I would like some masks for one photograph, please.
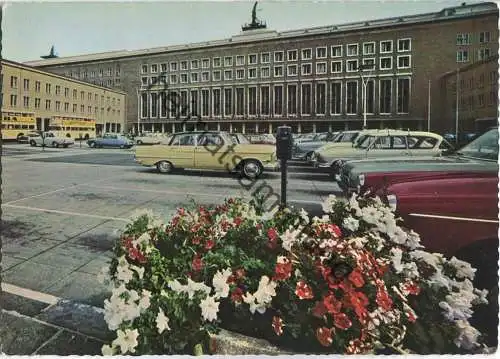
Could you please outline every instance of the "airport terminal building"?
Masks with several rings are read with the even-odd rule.
[[[271,30],[255,19],[238,34],[227,39],[133,51],[119,51],[46,59],[26,63],[41,69],[95,84],[122,90],[126,93],[126,130],[173,132],[193,129],[196,118],[186,119],[188,115],[199,115],[207,128],[246,133],[273,132],[278,125],[287,124],[296,132],[360,129],[366,116],[368,128],[394,128],[427,129],[440,132],[455,130],[456,112],[445,107],[454,105],[449,101],[444,101],[438,96],[448,82],[450,72],[459,72],[477,62],[490,62],[485,75],[489,80],[492,65],[498,72],[498,62],[493,58],[498,52],[498,6],[488,2],[443,9],[439,12],[280,32]],[[473,110],[459,113],[459,130],[468,129],[477,117]],[[482,90],[474,91],[474,96],[493,98],[490,93],[498,90],[498,84],[491,81]],[[174,91],[185,111],[170,105],[168,91]],[[490,108],[491,116],[497,118],[498,96]],[[458,91],[458,104],[462,102],[459,81]]]

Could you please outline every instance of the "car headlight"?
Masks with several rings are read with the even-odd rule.
[[[359,176],[358,174],[358,182],[360,186],[363,186],[365,182],[365,176],[364,174],[360,174]]]
[[[387,194],[387,201],[390,208],[394,211],[397,209],[397,196],[393,194],[389,194],[388,196]]]

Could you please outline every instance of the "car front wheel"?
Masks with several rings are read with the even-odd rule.
[[[94,142],[90,142],[89,145],[89,147],[94,148],[96,147],[96,143]]]
[[[161,161],[156,164],[156,165],[158,172],[163,173],[170,173],[173,169],[173,164],[167,161]]]
[[[247,178],[251,179],[255,179],[259,177],[262,174],[263,170],[262,166],[259,161],[253,160],[246,160],[243,164],[241,170],[241,175]]]

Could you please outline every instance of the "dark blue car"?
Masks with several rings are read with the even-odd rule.
[[[134,145],[133,141],[121,135],[115,134],[104,134],[102,137],[88,140],[87,143],[89,147],[96,148],[110,147],[119,148],[130,148]]]

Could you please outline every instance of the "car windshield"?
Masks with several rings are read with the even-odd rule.
[[[459,155],[469,157],[488,160],[493,160],[497,161],[498,159],[499,146],[498,142],[499,138],[498,129],[494,129],[487,132],[479,137],[475,140],[460,149],[457,153]]]
[[[366,149],[368,148],[375,142],[376,138],[375,136],[370,136],[366,135],[357,142],[356,148]]]
[[[356,137],[359,134],[356,132],[346,132],[342,133],[336,138],[335,142],[353,142]]]

